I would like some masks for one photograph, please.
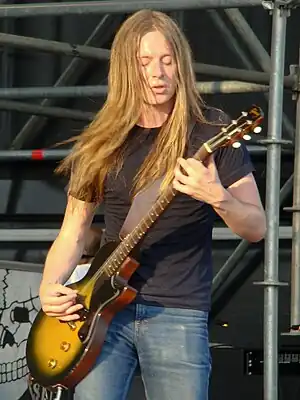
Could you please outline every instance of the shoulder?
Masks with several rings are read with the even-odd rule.
[[[228,125],[231,120],[229,116],[223,111],[219,109],[212,107],[205,107],[203,110],[204,121],[197,120],[193,128],[190,138],[192,146],[198,147],[203,143],[219,133],[222,127]]]
[[[213,107],[208,107],[208,106],[203,109],[203,113],[205,118],[207,122],[206,124],[204,122],[204,125],[212,125],[218,126],[220,125],[227,124],[230,122],[230,118],[228,114],[226,114],[223,110]]]

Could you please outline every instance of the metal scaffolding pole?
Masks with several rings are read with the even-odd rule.
[[[270,56],[242,14],[238,9],[225,9],[224,12],[244,41],[257,62],[261,67],[264,71],[269,72],[271,68],[271,61]]]
[[[37,161],[49,160],[56,161],[62,160],[64,158],[70,153],[70,149],[35,149],[33,150],[0,150],[0,162],[11,162],[28,161],[32,160]]]
[[[13,88],[7,88],[0,89],[0,99],[18,99],[41,98],[69,98],[92,97],[97,97],[106,96],[107,92],[107,86],[101,85],[88,85],[84,86],[80,86],[58,87],[35,87]]]
[[[286,36],[286,27],[288,11],[281,6],[279,1],[274,1],[272,28],[271,60],[270,98],[269,105],[269,118],[268,122],[269,130],[268,134],[269,146],[267,150],[267,165],[266,188],[267,195],[266,200],[267,230],[265,241],[265,249],[264,286],[264,400],[278,400],[278,305],[279,277],[278,265],[279,235],[279,201],[281,166],[281,149],[282,127],[283,95],[283,84]]]
[[[269,74],[271,62],[269,54],[265,49],[242,14],[238,9],[225,9],[225,12],[230,21],[240,35],[245,41],[249,49],[264,71]],[[230,30],[226,25],[216,10],[210,10],[209,13],[215,24],[225,36],[227,43],[231,46],[246,68],[253,71],[255,68],[253,64],[243,50]],[[283,113],[283,125],[290,139],[294,137],[294,127],[292,123],[285,113]],[[268,93],[264,93],[265,97],[268,101]]]
[[[212,303],[218,297],[223,287],[226,283],[238,265],[242,260],[245,254],[249,249],[251,243],[244,239],[239,242],[239,244],[231,255],[225,263],[214,277],[213,279],[212,292]],[[281,206],[291,194],[293,187],[293,174],[288,180],[287,180],[283,186],[280,191],[279,198],[279,205]]]
[[[12,229],[0,228],[0,243],[6,243],[13,242],[11,243],[22,242],[53,242],[59,233],[59,229],[53,228],[14,228]],[[214,227],[212,234],[213,240],[223,241],[232,240],[238,240],[238,236],[233,233],[229,228],[225,227]],[[291,227],[280,227],[280,239],[291,239]]]
[[[0,45],[12,47],[20,49],[27,49],[50,53],[64,54],[69,56],[108,61],[110,57],[110,50],[84,45],[78,45],[56,41],[36,38],[16,35],[4,33],[0,33]]]
[[[49,107],[37,104],[30,104],[21,102],[5,100],[0,100],[0,110],[13,111],[17,111],[22,113],[26,113],[36,115],[49,117],[70,119],[74,120],[83,121],[91,121],[94,117],[94,113],[90,112],[85,112],[78,110],[74,110],[58,107]]]
[[[300,319],[300,47],[299,49],[299,65],[297,69],[298,75],[297,89],[296,122],[295,142],[294,175],[293,204],[293,207],[289,210],[293,212],[292,256],[291,273],[291,309],[290,324],[293,330],[299,333]]]
[[[60,161],[68,155],[70,151],[69,149],[31,149],[29,150],[0,150],[0,162],[14,162],[35,160],[38,161],[47,160]],[[250,154],[255,154],[257,155],[266,154],[267,149],[263,146],[248,145],[247,148]]]
[[[21,18],[37,16],[52,16],[75,15],[91,14],[112,13],[129,13],[137,11],[141,9],[154,9],[164,11],[170,11],[196,9],[215,8],[223,8],[261,6],[261,0],[176,0],[117,0],[115,1],[91,1],[70,3],[56,3],[32,4],[22,5],[24,4],[4,5],[0,6],[0,17],[11,18]]]
[[[229,45],[248,70],[254,70],[255,68],[252,62],[250,61],[248,56],[242,48],[240,44],[229,28],[227,26],[222,17],[220,16],[219,11],[215,10],[207,10],[207,12],[210,17],[216,26],[220,31],[227,44]]]
[[[198,82],[197,85],[199,91],[203,94],[228,93],[228,94],[233,93],[249,93],[268,92],[269,88],[269,85],[264,85],[252,83],[236,81],[215,81],[213,82]]]
[[[215,303],[226,289],[226,284],[230,279],[231,275],[242,261],[251,244],[243,239],[215,276],[213,280],[212,295],[212,303]],[[253,63],[243,49],[240,44],[232,33],[216,10],[209,10],[208,12],[213,21],[224,36],[226,41],[232,48],[236,54],[241,60],[245,67],[252,71],[255,68]],[[279,200],[281,206],[285,201],[292,191],[293,183],[293,175],[283,186],[281,190]],[[245,20],[243,16],[239,12],[239,17],[242,18],[242,22],[239,20],[237,21],[241,27],[238,31],[242,37],[247,36],[251,28]],[[294,131],[294,127],[286,115],[283,113],[283,125],[291,137]],[[250,44],[252,53],[255,57],[255,52],[263,51],[259,41],[257,38]],[[264,61],[264,67],[267,68],[267,72],[270,73],[270,63],[266,66],[266,60],[269,56],[264,49],[264,53],[261,57]],[[231,18],[232,23],[237,20],[237,15],[234,13],[229,16],[236,17],[233,22]],[[263,258],[263,251],[259,250],[260,257]],[[268,93],[264,93],[265,96],[268,100]],[[255,256],[250,259],[254,263]],[[258,46],[254,44],[258,41]],[[238,27],[234,24],[236,28]]]
[[[1,60],[1,87],[13,87],[14,69],[14,64],[15,66],[13,54],[13,50],[5,47],[2,51]],[[3,145],[7,147],[6,139],[7,141],[12,140],[12,115],[7,113],[1,113],[1,121],[0,134],[3,138],[2,147]],[[3,31],[7,33],[13,31],[15,24],[15,20],[11,20],[3,19],[1,23]],[[4,138],[5,133],[6,140]]]
[[[12,143],[11,148],[16,149],[22,148],[29,138],[34,139],[45,125],[47,121],[45,118],[41,118],[33,115],[28,120],[16,136]],[[92,45],[96,45],[101,46],[104,42],[109,32],[115,28],[119,22],[121,18],[116,18],[116,16],[105,15],[100,21],[85,42],[83,46]],[[78,57],[74,57],[70,62],[55,83],[54,86],[57,87],[65,85],[68,86],[76,83],[79,77],[86,69],[88,64]],[[51,106],[55,104],[55,99],[44,99],[39,106]]]
[[[20,48],[36,50],[46,52],[63,54],[75,57],[86,58],[98,60],[109,60],[110,54],[110,50],[106,49],[100,49],[92,46],[82,45],[78,45],[28,37],[0,33],[0,44]],[[219,77],[225,79],[233,79],[246,82],[266,84],[268,85],[270,77],[270,74],[266,72],[252,71],[215,65],[199,63],[195,63],[194,66],[195,73]],[[285,88],[291,88],[294,82],[293,80],[293,76],[286,76],[284,79]]]
[[[97,97],[106,96],[107,92],[107,86],[101,85],[90,86],[86,85],[87,86],[59,87],[36,87],[14,88],[0,88],[0,99],[17,99],[40,98],[44,97],[53,98],[67,98],[90,97]],[[268,85],[251,84],[251,83],[235,81],[217,81],[213,82],[197,82],[197,87],[200,93],[206,94],[225,93],[234,93],[257,92],[265,92],[269,90]]]
[[[109,60],[110,54],[110,50],[106,49],[100,49],[92,46],[82,45],[78,45],[28,37],[0,33],[0,44],[20,48],[25,48],[46,52],[64,54],[74,57],[87,58],[99,60]],[[220,77],[226,79],[236,79],[248,82],[268,84],[270,76],[269,73],[257,71],[252,71],[208,64],[196,63],[195,62],[194,67],[196,73]],[[292,76],[288,76],[284,78],[285,88],[291,88],[294,82]]]

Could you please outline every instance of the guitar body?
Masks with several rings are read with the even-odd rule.
[[[133,301],[136,296],[136,290],[126,284],[139,265],[133,258],[127,257],[116,276],[110,277],[103,272],[96,280],[93,278],[95,274],[116,248],[119,243],[111,242],[103,246],[96,255],[88,272],[83,279],[68,286],[78,290],[79,300],[84,306],[84,310],[81,315],[81,319],[69,323],[60,321],[56,318],[47,316],[42,310],[38,313],[29,334],[26,351],[27,363],[32,381],[37,381],[41,386],[52,387],[61,386],[67,388],[72,388],[84,378],[92,368],[100,353],[109,325],[115,314]]]

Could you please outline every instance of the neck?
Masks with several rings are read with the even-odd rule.
[[[140,118],[138,122],[138,125],[146,128],[150,128],[161,127],[165,122],[168,118],[172,110],[173,105],[172,101],[167,103],[159,105],[145,105],[142,111]]]

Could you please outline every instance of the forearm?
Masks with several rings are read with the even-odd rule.
[[[83,238],[78,238],[70,236],[64,236],[63,234],[59,234],[50,249],[47,256],[46,260],[43,274],[42,283],[58,283],[63,284],[69,277],[79,262],[83,252],[85,242]]]
[[[234,233],[251,242],[257,242],[264,238],[266,229],[266,225],[265,214],[262,209],[254,205],[243,202],[233,197],[228,191],[224,189],[224,195],[221,201],[213,205],[213,207],[218,215],[222,218],[227,225]]]

